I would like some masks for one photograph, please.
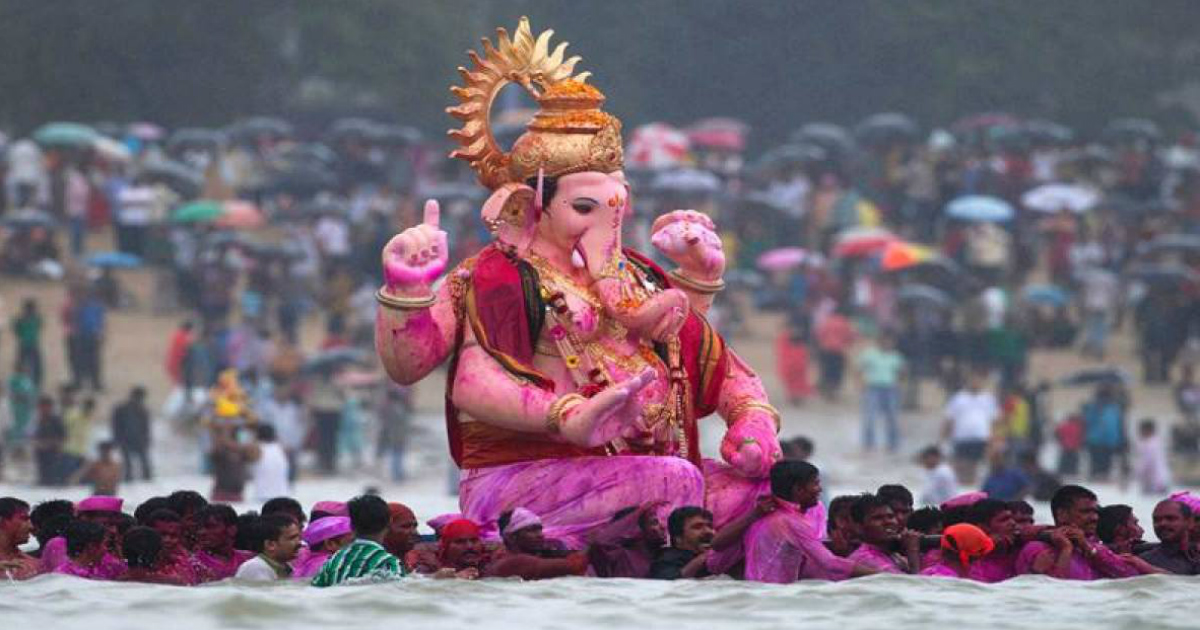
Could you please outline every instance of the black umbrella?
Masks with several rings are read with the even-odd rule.
[[[1127,118],[1112,121],[1105,129],[1103,135],[1107,141],[1115,143],[1125,143],[1137,141],[1158,141],[1162,135],[1157,124],[1149,120],[1137,118]]]
[[[418,144],[422,141],[423,137],[420,131],[412,127],[397,125],[385,125],[377,126],[373,133],[372,140],[381,144],[385,144],[395,146],[409,146]]]
[[[361,348],[349,347],[342,347],[323,351],[315,355],[304,363],[303,370],[307,372],[328,372],[347,365],[365,364],[369,357],[369,353]]]
[[[1176,252],[1188,254],[1200,252],[1200,235],[1177,233],[1160,235],[1147,244],[1147,249],[1153,253]]]
[[[252,117],[237,122],[229,128],[229,134],[240,140],[245,140],[265,136],[277,138],[291,137],[295,132],[291,124],[281,119],[272,117]]]
[[[178,129],[170,135],[167,144],[168,150],[172,152],[194,147],[209,150],[218,148],[226,142],[227,137],[224,132],[212,129],[191,127]]]
[[[791,136],[792,142],[799,144],[814,144],[834,153],[848,153],[853,147],[853,138],[843,127],[830,123],[817,122],[804,125]]]
[[[1143,263],[1132,265],[1127,272],[1129,278],[1143,282],[1150,285],[1167,288],[1189,283],[1200,282],[1200,275],[1188,268],[1178,264],[1150,264]]]
[[[952,307],[953,301],[946,292],[928,285],[916,284],[901,286],[896,293],[897,300],[902,303],[923,303],[945,308]]]
[[[305,165],[274,173],[268,177],[267,181],[264,185],[262,191],[268,194],[287,193],[302,197],[306,197],[337,189],[340,181],[336,174],[324,168],[312,165]]]
[[[329,135],[335,139],[352,138],[366,139],[372,136],[380,124],[368,119],[355,117],[337,119],[331,126],[329,130]]]
[[[755,164],[755,170],[795,166],[822,162],[829,158],[829,151],[822,147],[811,143],[788,143],[775,148],[763,154]]]
[[[165,184],[183,197],[192,198],[199,194],[203,185],[203,175],[195,169],[180,162],[163,158],[147,161],[141,168],[140,173],[151,180]]]
[[[1118,384],[1126,384],[1132,381],[1129,374],[1120,368],[1108,366],[1107,367],[1089,368],[1080,369],[1063,377],[1058,380],[1058,385],[1065,387],[1082,387],[1107,383]]]
[[[870,116],[858,124],[855,129],[855,137],[861,142],[873,144],[896,140],[912,140],[918,135],[918,129],[916,123],[906,115],[898,113],[880,113]]]
[[[1074,138],[1074,133],[1070,128],[1058,123],[1046,120],[1032,120],[1025,123],[1024,131],[1031,141],[1038,144],[1063,144],[1071,142]]]

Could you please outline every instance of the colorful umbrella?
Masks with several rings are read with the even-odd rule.
[[[1059,287],[1054,285],[1029,285],[1023,291],[1023,297],[1025,301],[1036,304],[1044,304],[1054,306],[1062,306],[1067,304],[1069,300],[1069,295],[1066,291]]]
[[[1054,213],[1067,209],[1078,214],[1084,213],[1097,205],[1100,200],[1100,194],[1095,190],[1089,187],[1079,185],[1060,183],[1049,183],[1032,189],[1022,195],[1021,202],[1025,207],[1039,212]]]
[[[692,146],[736,152],[744,151],[745,146],[745,138],[749,128],[745,123],[735,119],[718,117],[699,120],[687,129],[687,135]]]
[[[999,198],[980,195],[967,195],[953,200],[946,206],[945,211],[949,217],[965,221],[980,222],[1003,222],[1011,220],[1014,215],[1014,210],[1009,203]]]
[[[912,267],[932,260],[937,257],[937,253],[932,249],[923,245],[901,241],[893,241],[887,243],[882,252],[880,267],[883,271],[896,271]]]
[[[184,205],[178,208],[172,213],[171,221],[179,223],[197,223],[214,221],[224,213],[224,208],[221,202],[210,200],[198,200]]]
[[[124,252],[113,251],[109,252],[101,252],[90,255],[85,259],[86,264],[90,266],[102,268],[135,268],[142,265],[142,259],[136,255]]]
[[[218,227],[240,229],[252,229],[260,227],[265,224],[265,219],[257,207],[249,202],[238,200],[224,202],[222,209],[222,214],[214,220],[214,225]]]
[[[889,243],[901,240],[893,233],[883,228],[851,228],[841,232],[836,236],[833,252],[834,257],[864,257],[874,255],[883,251]]]
[[[787,270],[799,266],[807,257],[807,252],[800,247],[783,247],[770,250],[760,255],[756,262],[756,266],[763,271],[771,272]]]
[[[32,136],[36,143],[44,146],[69,147],[91,147],[99,135],[89,126],[76,123],[64,122],[47,123],[33,132]]]
[[[687,157],[691,145],[686,133],[672,126],[662,123],[652,123],[638,127],[634,130],[625,153],[626,165],[630,167],[655,170],[679,167]]]

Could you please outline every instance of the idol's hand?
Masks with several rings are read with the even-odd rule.
[[[769,473],[771,466],[782,458],[782,451],[775,433],[774,418],[769,414],[761,411],[751,410],[740,417],[728,430],[722,442],[721,451],[723,458],[737,471],[749,478],[763,478]]]
[[[446,267],[448,256],[448,241],[446,232],[439,228],[440,209],[437,201],[431,199],[425,203],[423,223],[405,230],[391,239],[382,251],[382,263],[387,291],[399,297],[427,297],[430,293],[430,286]]]
[[[720,280],[725,268],[725,257],[721,241],[716,232],[716,226],[708,216],[693,210],[677,210],[656,218],[651,230],[651,243],[693,279],[708,282]]]
[[[573,444],[588,447],[599,447],[623,435],[627,428],[638,426],[642,411],[636,395],[656,378],[654,369],[647,369],[636,376],[608,388],[564,412],[560,428],[562,437]]]

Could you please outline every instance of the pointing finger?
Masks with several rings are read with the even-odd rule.
[[[430,199],[426,201],[424,208],[424,217],[423,224],[436,228],[439,227],[440,217],[440,207],[436,199]]]

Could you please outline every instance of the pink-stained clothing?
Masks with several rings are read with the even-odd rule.
[[[927,566],[920,571],[918,575],[930,577],[940,577],[959,578],[961,577],[956,569],[944,564],[940,560]]]
[[[1015,565],[1017,553],[1011,550],[1003,552],[997,550],[975,561],[970,566],[967,577],[973,580],[986,583],[997,583],[1015,577],[1017,573]]]
[[[668,456],[589,457],[549,459],[464,470],[460,485],[460,507],[464,517],[482,524],[484,539],[497,540],[496,522],[503,511],[523,507],[541,516],[546,538],[561,542],[567,549],[585,548],[588,532],[610,521],[613,514],[623,507],[659,500],[667,502],[670,509],[690,505],[704,505],[704,478],[700,471],[686,459]]]
[[[871,567],[883,573],[902,574],[906,573],[894,554],[886,552],[872,545],[862,544],[846,558],[855,563]]]
[[[66,551],[66,541],[64,537],[59,536],[47,541],[46,545],[41,549],[40,558],[40,573],[52,573],[56,572],[58,568],[69,562],[69,558]]]
[[[127,570],[125,563],[111,554],[107,554],[97,563],[87,567],[70,559],[52,572],[68,575],[94,580],[111,581],[119,579]]]
[[[193,555],[193,563],[196,568],[195,573],[200,583],[221,580],[233,577],[242,563],[254,557],[254,553],[241,550],[234,550],[231,556],[225,557],[219,556],[205,550],[200,550]]]
[[[744,538],[746,561],[745,580],[784,584],[803,579],[843,580],[849,577],[855,565],[854,561],[838,557],[826,548],[809,520],[796,505],[781,502],[779,507],[750,526]]]
[[[1067,576],[1063,579],[1089,581],[1108,578],[1124,578],[1139,575],[1139,571],[1124,561],[1116,554],[1098,541],[1091,541],[1097,553],[1090,560],[1077,549],[1073,549]],[[1047,553],[1056,555],[1057,551],[1050,545],[1040,541],[1034,541],[1025,545],[1015,559],[1015,569],[1018,574],[1033,574],[1032,566],[1039,556]]]
[[[323,565],[333,554],[321,551],[314,552],[309,550],[302,558],[298,556],[291,564],[293,571],[291,575],[292,579],[309,581],[318,573]]]
[[[171,556],[164,550],[158,573],[171,578],[183,584],[192,585],[200,583],[203,577],[200,572],[200,568],[192,554],[182,550]]]

